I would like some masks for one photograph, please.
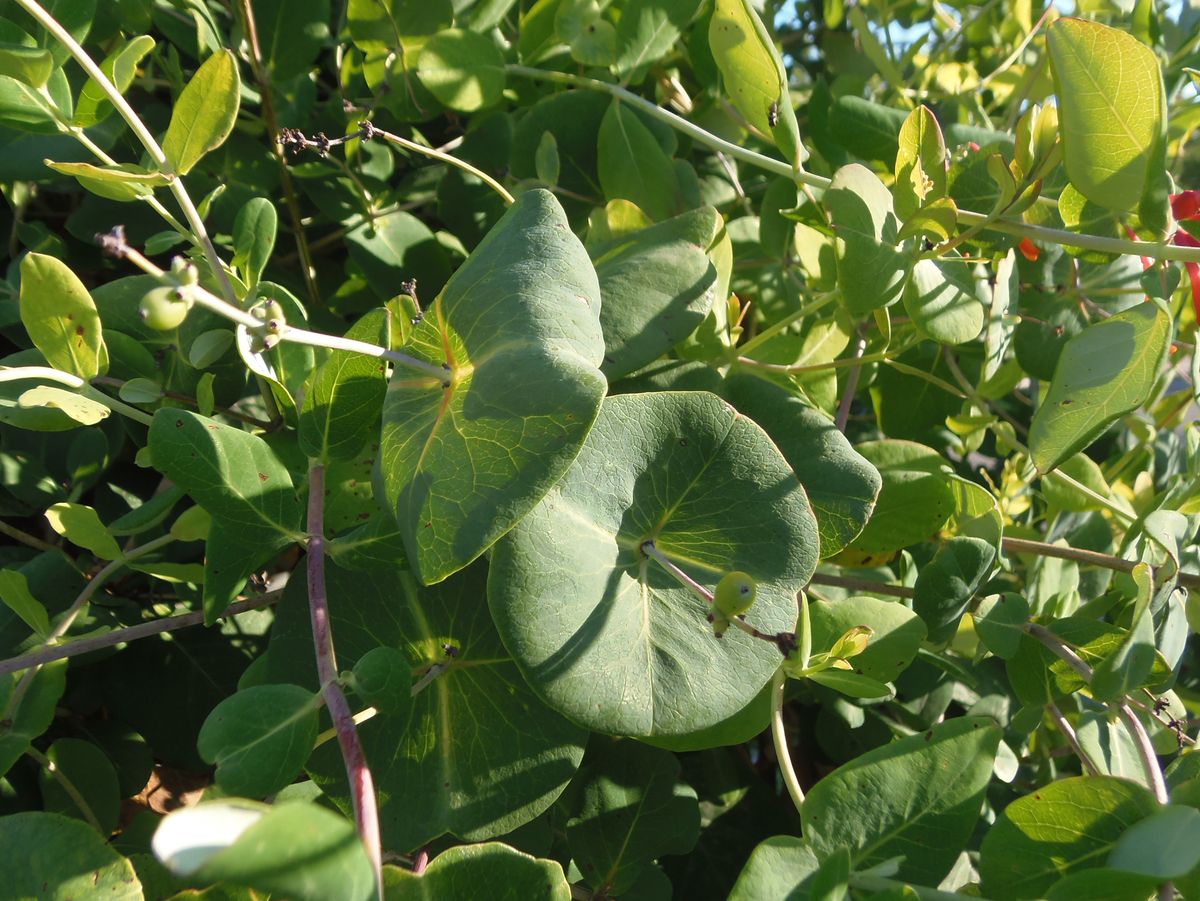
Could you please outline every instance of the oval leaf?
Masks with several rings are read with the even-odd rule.
[[[38,898],[42,901],[73,901],[84,898],[102,898],[106,901],[143,901],[143,891],[132,864],[109,846],[105,840],[86,824],[55,813],[21,812],[0,818],[0,858],[4,863],[4,885],[0,897],[12,899]]]
[[[30,252],[21,261],[20,317],[30,339],[52,367],[89,380],[107,370],[108,355],[104,345],[100,319],[95,304],[85,286],[66,264],[54,257]]]
[[[899,245],[899,223],[894,213],[891,194],[874,173],[860,164],[853,164],[837,170],[824,198],[834,229],[838,282],[845,304],[852,313],[861,314],[886,306],[900,299],[913,260]]]
[[[221,145],[231,132],[238,113],[240,98],[240,79],[235,56],[229,50],[220,50],[207,59],[184,88],[174,106],[171,120],[161,147],[175,175],[183,175],[190,171],[205,154]]]

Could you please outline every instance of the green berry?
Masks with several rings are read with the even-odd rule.
[[[717,613],[727,619],[742,615],[752,607],[756,596],[756,584],[753,578],[744,572],[736,571],[726,574],[717,584],[714,594],[714,608]]]
[[[184,320],[193,302],[177,288],[165,285],[150,289],[143,297],[139,306],[140,317],[149,328],[161,331],[175,330]]]

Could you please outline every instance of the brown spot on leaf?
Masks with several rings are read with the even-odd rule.
[[[257,474],[260,482],[264,482],[268,481],[268,476],[264,473],[260,472]]]

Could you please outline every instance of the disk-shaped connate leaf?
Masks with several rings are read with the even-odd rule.
[[[269,684],[249,687],[222,701],[209,715],[199,733],[197,744],[200,755],[208,762],[217,765],[216,779],[219,786],[229,794],[250,797],[261,797],[275,793],[288,785],[299,772],[312,750],[318,727],[317,706],[313,693],[296,685]]]
[[[1087,446],[1114,422],[1146,401],[1158,377],[1160,366],[1171,337],[1171,317],[1155,303],[1143,303],[1090,325],[1069,341],[1063,349],[1048,391],[1031,422],[1029,444],[1033,461],[1041,473],[1047,473]]]
[[[571,231],[560,205],[550,192],[535,190],[522,195],[451,279],[415,331],[406,352],[448,368],[444,380],[397,367],[384,405],[381,458],[384,489],[403,533],[410,562],[423,582],[433,584],[467,565],[505,533],[542,498],[575,458],[601,403],[607,385],[598,368],[604,354],[599,319],[600,293],[595,273],[584,248]]]
[[[781,662],[778,648],[733,629],[717,640],[707,622],[708,606],[640,550],[646,540],[710,590],[726,571],[742,570],[757,580],[757,600],[746,619],[766,633],[794,629],[797,612],[795,596],[812,575],[819,551],[816,524],[804,492],[788,464],[760,427],[705,391],[620,395],[607,401],[575,465],[542,502],[495,548],[489,580],[489,602],[500,633],[530,684],[568,717],[597,731],[637,736],[678,735],[712,726],[747,705]]]
[[[725,226],[721,218],[712,207],[703,207],[645,229],[630,232],[591,249],[603,299],[600,316],[605,342],[604,373],[611,381],[647,365],[692,333],[701,324],[717,297],[718,273],[707,253]]]
[[[1160,66],[1154,52],[1128,33],[1102,24],[1073,18],[1060,18],[1047,29],[1047,46],[1057,97],[1066,170],[1072,185],[1088,199],[1111,209],[1132,210],[1141,199],[1164,123],[1165,98]]]
[[[414,849],[448,832],[473,842],[506,833],[532,819],[551,805],[579,767],[587,734],[544,705],[525,683],[499,639],[489,617],[485,597],[485,566],[481,563],[441,585],[422,589],[406,571],[382,566],[365,571],[349,571],[329,563],[326,581],[340,669],[349,670],[376,647],[397,648],[405,654],[411,671],[424,676],[434,663],[447,666],[395,714],[380,713],[358,726],[380,797],[380,823],[386,848]],[[272,630],[268,669],[270,680],[317,687],[307,596],[303,578],[290,582]],[[317,747],[306,766],[312,776],[345,811],[351,809],[344,765],[335,741]]]
[[[571,889],[560,864],[555,861],[536,858],[498,842],[453,846],[430,861],[424,872],[419,875],[397,867],[388,867],[383,871],[386,901],[425,901],[429,899],[478,897],[482,887],[486,886],[485,894],[492,901],[568,901],[571,897]]]

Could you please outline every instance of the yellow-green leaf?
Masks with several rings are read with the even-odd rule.
[[[205,154],[221,145],[232,130],[239,108],[240,79],[235,58],[227,49],[214,54],[198,69],[177,100],[163,144],[163,150],[174,173],[182,175],[190,171]]]
[[[88,549],[101,558],[111,560],[120,556],[120,549],[116,541],[104,526],[95,510],[89,506],[75,503],[62,502],[53,505],[46,510],[45,515],[51,526],[57,533],[78,546]]]
[[[21,262],[20,318],[32,342],[43,355],[50,366],[88,380],[107,370],[108,356],[103,340],[100,318],[93,300],[84,285],[66,264],[54,257],[31,252]]]

